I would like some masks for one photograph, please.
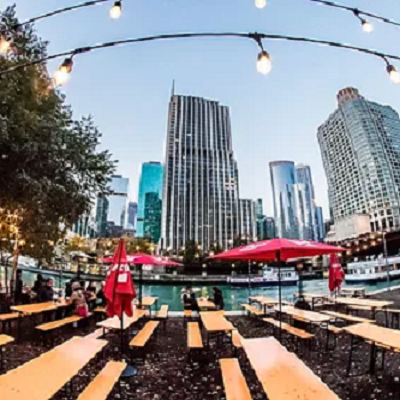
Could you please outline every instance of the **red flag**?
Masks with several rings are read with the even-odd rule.
[[[124,239],[120,239],[119,245],[113,259],[113,264],[106,279],[104,290],[105,296],[107,300],[107,314],[110,318],[117,314],[120,318],[123,312],[130,318],[133,314],[132,302],[136,295],[136,291],[132,279],[129,266],[127,263],[127,259]]]

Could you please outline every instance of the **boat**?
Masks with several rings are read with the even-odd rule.
[[[279,267],[263,266],[263,272],[262,276],[256,277],[227,277],[227,283],[233,286],[242,287],[246,286],[257,287],[270,287],[279,285]],[[280,268],[281,272],[281,286],[296,286],[298,283],[298,276],[295,271],[294,267],[289,267],[285,266]]]
[[[345,275],[345,283],[372,283],[382,281],[387,281],[389,276],[389,280],[393,280],[400,279],[400,256],[395,256],[393,257],[383,258],[379,258],[375,260],[363,261],[359,261],[347,264],[347,271]]]

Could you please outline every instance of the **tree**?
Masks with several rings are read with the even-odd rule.
[[[97,151],[101,135],[90,116],[78,121],[74,120],[71,110],[65,103],[64,97],[52,86],[45,63],[20,69],[0,77],[0,188],[0,207],[21,216],[19,223],[17,236],[21,244],[25,242],[20,248],[24,253],[39,258],[53,253],[53,247],[78,218],[88,212],[97,194],[107,195],[110,177],[116,167],[108,151]],[[43,58],[46,54],[47,43],[39,38],[31,25],[19,26],[15,13],[15,7],[8,7],[0,19],[0,37],[11,39],[12,49],[6,57],[0,58],[0,71],[11,68],[18,63],[34,61]]]
[[[181,254],[183,257],[184,264],[192,264],[193,262],[197,262],[201,261],[201,248],[198,243],[194,240],[188,240],[185,244],[184,249],[182,249]]]
[[[223,252],[224,251],[223,247],[218,243],[216,242],[210,246],[209,252],[211,253],[211,251],[215,255]]]

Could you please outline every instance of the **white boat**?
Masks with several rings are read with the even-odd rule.
[[[388,257],[386,262],[386,258],[380,258],[375,260],[354,262],[347,265],[347,272],[345,276],[345,281],[349,283],[359,283],[385,281],[388,279],[388,271],[390,280],[400,279],[400,256],[396,256],[394,257]]]
[[[240,277],[228,277],[227,282],[232,286],[243,286],[262,287],[279,286],[279,268],[275,267],[265,266],[263,269],[263,275],[259,277],[253,277],[251,278],[242,276]],[[280,267],[281,273],[281,286],[296,286],[298,282],[298,276],[295,271],[294,267]]]

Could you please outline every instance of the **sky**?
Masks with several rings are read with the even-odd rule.
[[[100,50],[76,57],[71,79],[62,90],[76,118],[91,114],[103,134],[102,147],[109,149],[119,162],[118,173],[130,178],[130,198],[136,201],[140,167],[146,161],[163,161],[167,128],[168,106],[173,79],[176,94],[199,96],[219,101],[230,108],[234,151],[239,167],[241,198],[263,198],[265,213],[273,215],[269,161],[284,159],[311,165],[317,200],[328,218],[327,184],[316,136],[317,129],[335,109],[337,91],[348,86],[356,87],[368,99],[391,106],[400,112],[400,85],[395,85],[388,79],[383,61],[375,57],[335,48],[283,41],[264,41],[264,46],[271,56],[274,69],[265,77],[256,71],[257,45],[249,40],[220,38],[216,39],[189,39],[141,43]],[[350,13],[313,3],[309,0],[269,0],[266,9],[256,9],[253,0],[123,0],[123,16],[118,20],[109,19],[110,2],[37,21],[36,28],[40,36],[49,42],[49,54],[107,41],[171,33],[190,32],[257,32],[310,37],[342,42],[400,55],[399,43],[400,29],[374,20],[375,31],[369,35],[363,32],[358,20]],[[23,20],[57,9],[77,4],[80,0],[17,0],[18,17]],[[400,21],[399,0],[338,0],[338,2]],[[62,60],[49,63],[49,71],[54,72]],[[15,1],[0,0],[0,9]]]

